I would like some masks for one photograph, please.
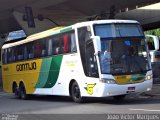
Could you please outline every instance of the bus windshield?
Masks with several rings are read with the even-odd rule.
[[[139,24],[132,24],[127,23],[123,24],[98,24],[94,25],[95,30],[94,28],[94,30],[96,35],[101,37],[102,38],[106,38],[121,37],[133,37],[142,36],[140,37],[144,36],[143,32]]]
[[[99,25],[98,26],[97,28],[95,25],[95,35],[101,37],[101,52],[99,55],[99,59],[101,67],[101,73],[104,74],[122,74],[141,73],[147,73],[145,72],[151,69],[151,68],[150,64],[148,60],[148,55],[146,45],[146,43],[143,36],[143,33],[140,28],[139,25],[135,24],[131,25],[127,24],[125,29],[125,25],[120,26],[120,24],[119,24],[116,29],[115,25],[110,26],[110,33],[108,32],[109,30],[109,28],[104,28],[105,25]],[[103,26],[103,29],[101,33],[100,31],[100,26],[102,27]],[[105,32],[106,30],[106,34]]]

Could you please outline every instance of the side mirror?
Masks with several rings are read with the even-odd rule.
[[[91,36],[91,38],[93,41],[93,42],[95,49],[95,53],[101,52],[101,41],[99,36]]]
[[[146,38],[150,38],[153,39],[154,43],[155,50],[159,50],[159,40],[157,36],[151,35],[145,35]]]

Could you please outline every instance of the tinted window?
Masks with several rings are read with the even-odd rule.
[[[120,37],[125,37],[144,36],[144,35],[141,29],[140,25],[136,24],[96,24],[98,25],[94,25],[95,34],[96,36],[100,36],[101,38]]]
[[[49,37],[44,38],[20,45],[6,49],[5,48],[2,52],[3,59],[3,63],[5,64],[17,61],[27,60],[30,59],[34,59],[48,56],[53,55],[64,54],[68,53],[75,52],[77,51],[75,35],[75,33],[74,31],[70,31],[68,32],[62,33],[58,35],[54,35]]]
[[[85,75],[88,76],[88,68],[87,67],[89,66],[87,66],[86,51],[86,44],[89,39],[89,36],[91,36],[91,32],[87,30],[87,27],[81,27],[83,28],[79,28],[78,31],[78,38],[79,42],[80,52],[82,63],[82,64],[84,71]]]

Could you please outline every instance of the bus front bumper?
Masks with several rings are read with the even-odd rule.
[[[93,93],[91,94],[89,94],[89,92],[84,96],[89,97],[102,97],[113,96],[122,95],[129,94],[140,93],[144,92],[149,91],[152,89],[153,80],[147,80],[141,83],[129,84],[120,85],[118,84],[114,84],[98,83],[96,84],[93,89]]]

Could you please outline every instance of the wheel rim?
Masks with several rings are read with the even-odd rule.
[[[21,98],[24,99],[25,97],[24,91],[22,89],[21,94]]]
[[[80,91],[78,86],[76,84],[73,89],[73,95],[75,99],[79,99],[80,97]]]
[[[22,85],[20,90],[21,98],[23,99],[27,98],[26,97],[25,89]]]
[[[18,96],[18,89],[16,85],[14,87],[14,92],[15,96]]]

